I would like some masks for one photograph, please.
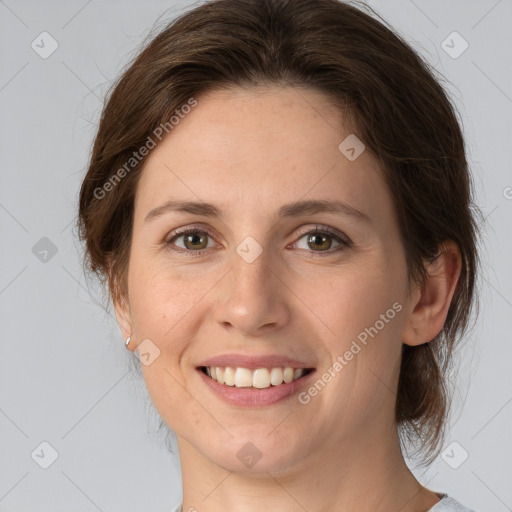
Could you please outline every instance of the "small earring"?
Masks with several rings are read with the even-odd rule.
[[[128,346],[131,340],[131,339],[130,335],[126,340],[125,343],[125,347],[128,348]]]

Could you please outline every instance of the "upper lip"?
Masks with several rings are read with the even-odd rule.
[[[302,368],[314,368],[313,365],[284,356],[277,355],[257,356],[250,356],[242,354],[236,354],[232,353],[228,354],[219,355],[206,359],[197,366],[214,367],[240,367],[252,369],[263,368],[283,367]]]

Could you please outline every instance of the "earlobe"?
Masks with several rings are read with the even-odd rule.
[[[441,245],[437,257],[425,265],[428,275],[423,286],[417,288],[413,294],[410,310],[402,336],[403,343],[413,346],[419,345],[430,341],[436,337],[442,329],[447,317],[450,305],[457,286],[461,270],[461,259],[459,247],[452,241],[448,240]]]

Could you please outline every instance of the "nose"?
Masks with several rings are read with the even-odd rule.
[[[290,301],[292,297],[292,292],[283,281],[276,266],[267,251],[263,251],[253,262],[247,261],[234,251],[231,263],[231,270],[216,288],[215,312],[214,317],[217,322],[227,330],[237,329],[244,337],[258,337],[283,328],[289,320],[290,314]]]

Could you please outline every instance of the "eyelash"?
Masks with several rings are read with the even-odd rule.
[[[324,255],[330,255],[353,246],[352,242],[347,236],[328,226],[317,225],[315,228],[301,234],[298,240],[307,235],[324,234],[332,238],[341,245],[326,251],[306,251],[311,254],[310,257],[321,257]],[[172,247],[172,242],[181,236],[190,234],[201,233],[206,233],[209,237],[214,238],[212,232],[206,228],[190,227],[182,230],[172,232],[167,238],[165,242],[168,249],[169,250],[176,253],[187,253],[187,255],[193,257],[202,256],[207,249],[191,250],[179,248],[177,249]]]

